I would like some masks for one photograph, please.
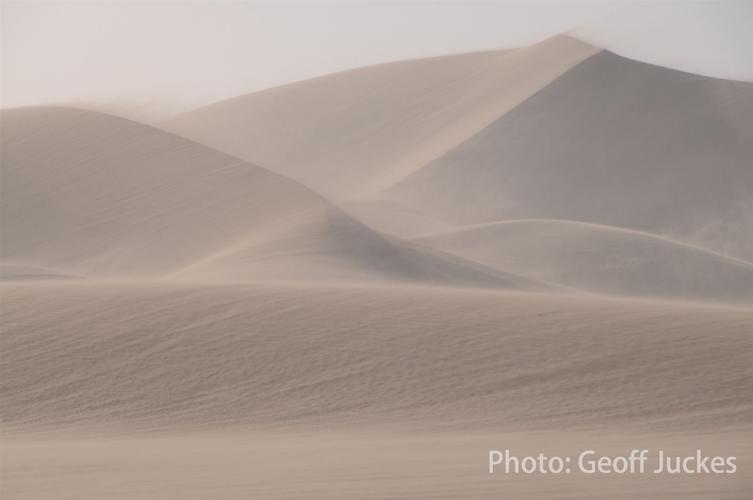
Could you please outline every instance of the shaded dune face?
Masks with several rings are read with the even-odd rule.
[[[5,281],[50,281],[76,279],[80,279],[82,277],[69,274],[52,269],[34,266],[30,266],[21,264],[5,263],[0,263],[0,280]]]
[[[469,137],[598,49],[568,37],[557,36],[533,46],[509,51],[492,51],[397,62],[342,72],[225,100],[181,115],[162,124],[167,129],[296,179],[332,199],[351,200],[395,182]]]
[[[3,143],[2,221],[3,237],[0,260],[17,265],[36,266],[93,278],[129,279],[170,277],[233,280],[241,279],[346,281],[367,279],[471,285],[545,287],[533,280],[515,277],[438,252],[416,248],[411,244],[384,237],[359,223],[315,193],[293,181],[227,155],[151,127],[103,114],[62,108],[27,108],[2,111]],[[18,279],[18,272],[7,274]]]
[[[420,242],[476,261],[488,266],[502,268],[546,281],[596,293],[600,293],[681,299],[753,303],[753,265],[696,247],[646,233],[595,224],[552,220],[523,220],[467,226],[453,231],[436,233],[417,238]]]
[[[523,218],[560,219],[599,223],[666,235],[739,258],[753,260],[753,130],[753,84],[708,78],[632,61],[604,51],[584,61],[470,139],[385,192],[385,198],[460,225]]]
[[[252,233],[247,237],[176,272],[172,277],[183,280],[222,281],[247,281],[369,282],[378,284],[401,283],[418,283],[440,285],[461,285],[488,288],[511,288],[520,290],[555,291],[562,287],[483,265],[422,245],[406,242],[371,230],[341,210],[332,207],[327,210],[303,212],[282,222],[269,233],[261,237]]]

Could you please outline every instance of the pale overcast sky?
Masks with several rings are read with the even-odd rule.
[[[2,107],[49,103],[75,103],[113,110],[142,119],[155,119],[216,100],[330,72],[394,60],[529,44],[559,32],[568,32],[629,57],[702,74],[753,81],[753,2],[537,2],[461,3],[342,2],[266,3],[105,3],[2,3]]]

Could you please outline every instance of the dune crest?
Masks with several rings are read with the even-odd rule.
[[[533,46],[512,50],[474,53],[398,62],[357,69],[291,84],[219,102],[181,115],[162,124],[165,128],[212,147],[289,176],[337,200],[350,200],[379,190],[399,180],[468,138],[550,82],[574,65],[598,51],[592,46],[565,36],[556,36]]]
[[[317,194],[287,178],[155,128],[96,112],[51,107],[8,110],[1,112],[3,132],[0,226],[4,233],[0,256],[3,260],[47,267],[96,279],[163,279],[172,278],[241,281],[381,281],[441,283],[474,286],[548,288],[535,280],[510,275],[381,235],[356,221]]]
[[[325,211],[306,212],[282,222],[272,233],[261,236],[255,233],[174,273],[171,278],[187,281],[293,282],[328,283],[427,284],[540,291],[555,291],[561,288],[540,280],[489,267],[454,255],[380,234],[357,221],[341,210],[332,207]]]
[[[753,84],[703,77],[627,59],[561,35],[527,48],[398,62],[339,73],[263,91],[209,105],[164,123],[165,128],[282,173],[355,208],[371,226],[400,237],[456,226],[522,218],[563,219],[623,227],[670,237],[736,258],[752,261],[753,147]]]
[[[626,498],[748,498],[753,461],[753,172],[753,85],[709,79],[626,60],[566,37],[556,37],[527,48],[405,61],[334,74],[221,102],[178,117],[162,129],[100,113],[53,106],[0,110],[0,347],[0,498],[62,498],[467,499]],[[486,450],[513,443],[534,456],[549,448],[571,457],[596,446],[610,455],[648,446],[685,454],[701,448],[740,458],[739,476],[615,475],[493,476],[486,473]]]
[[[52,281],[74,279],[81,279],[81,276],[74,275],[56,270],[43,267],[5,262],[0,262],[0,281]]]
[[[513,219],[559,219],[604,224],[667,236],[753,262],[753,168],[753,83],[727,81],[693,75],[630,60],[603,51],[580,63],[479,133],[383,193],[382,198],[459,226]]]
[[[747,303],[753,304],[753,265],[696,247],[646,233],[601,225],[569,221],[532,219],[483,224],[417,237],[417,241],[493,267],[590,292],[678,299]]]

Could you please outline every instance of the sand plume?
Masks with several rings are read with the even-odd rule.
[[[167,128],[210,146],[285,174],[339,200],[353,198],[393,183],[460,143],[521,102],[571,67],[598,50],[580,41],[563,36],[557,36],[533,46],[507,51],[492,51],[399,62],[357,69],[291,84],[219,102],[181,115],[162,124]]]
[[[641,232],[594,224],[566,221],[533,219],[466,226],[459,229],[436,233],[417,238],[421,243],[447,251],[494,268],[502,269],[545,281],[596,293],[601,293],[725,302],[753,303],[753,264],[714,253],[700,248]]]
[[[675,238],[750,261],[753,257],[752,223],[753,169],[753,83],[734,82],[693,75],[629,60],[604,51],[581,63],[479,133],[384,193],[385,198],[456,225],[529,218],[560,219],[596,223],[644,231]]]

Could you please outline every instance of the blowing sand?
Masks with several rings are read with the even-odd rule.
[[[2,438],[0,492],[3,499],[94,498],[392,499],[402,498],[631,499],[678,498],[749,499],[753,490],[753,276],[751,243],[750,84],[695,77],[619,58],[565,36],[527,48],[402,62],[331,75],[221,102],[175,118],[159,128],[92,111],[47,106],[2,110],[2,178],[0,184],[0,409]],[[521,454],[556,453],[575,457],[587,449],[618,456],[643,447],[683,456],[697,453],[736,457],[734,475],[489,475],[488,450],[506,448]]]
[[[2,387],[4,436],[3,493],[15,498],[43,498],[62,490],[64,498],[99,497],[284,498],[497,498],[508,493],[523,498],[566,498],[686,498],[690,490],[715,498],[744,498],[751,484],[753,384],[753,314],[750,310],[667,303],[420,288],[106,284],[21,284],[4,286]],[[487,450],[503,446],[530,453],[537,450],[575,454],[589,447],[615,454],[646,446],[690,454],[697,445],[709,453],[737,454],[742,472],[731,480],[713,476],[684,479],[673,476],[592,477],[488,476]]]
[[[422,427],[518,429],[543,426],[566,427],[613,423],[638,427],[674,427],[679,423],[692,428],[747,424],[753,396],[751,389],[753,313],[747,309],[561,297],[545,295],[404,287],[342,287],[262,285],[72,284],[7,284],[3,290],[3,374],[4,426],[22,429],[68,426],[91,428],[111,422],[122,428],[216,423],[274,425],[332,419],[340,424],[414,423]]]
[[[456,225],[487,223],[513,219],[553,219],[595,223],[649,232],[707,248],[753,262],[753,168],[753,84],[701,77],[626,59],[608,52],[601,52],[590,57],[468,139],[387,189],[380,197]],[[467,203],[465,193],[473,193],[473,203]]]
[[[339,201],[361,197],[392,184],[476,133],[576,64],[599,50],[583,42],[564,36],[557,36],[533,46],[509,51],[494,51],[399,62],[343,72],[222,101],[179,116],[160,125],[202,143],[290,176]]]
[[[472,225],[422,236],[416,240],[433,247],[442,249],[486,265],[510,270],[542,280],[596,293],[742,303],[753,304],[753,264],[649,233],[581,222],[531,219]]]
[[[49,269],[60,275],[71,274],[90,278],[130,280],[175,278],[208,281],[245,281],[262,280],[332,282],[371,281],[452,283],[457,285],[552,289],[549,285],[426,248],[380,234],[356,220],[314,192],[290,179],[147,125],[96,112],[56,107],[34,107],[0,111],[3,129],[3,181],[0,187],[0,220],[3,230],[0,258],[10,277],[24,276],[12,270],[21,265]]]

